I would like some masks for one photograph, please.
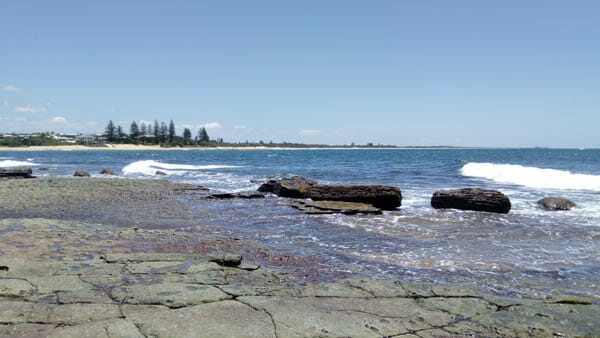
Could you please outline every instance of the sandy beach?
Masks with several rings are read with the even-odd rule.
[[[163,147],[156,145],[113,144],[107,144],[103,146],[96,147],[80,145],[44,146],[14,147],[0,147],[0,151],[58,151],[81,150],[120,150],[143,151],[178,150],[350,150],[363,149],[367,150],[388,149],[399,149],[403,150],[412,149],[473,149],[475,148],[452,147],[375,147],[371,148],[367,147],[277,147],[255,146],[248,146],[244,147],[230,146],[202,147],[193,146],[187,147]]]

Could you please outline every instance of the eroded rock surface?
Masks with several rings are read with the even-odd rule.
[[[100,173],[101,174],[114,176],[118,176],[118,174],[112,170],[104,168],[104,169],[101,170]]]
[[[259,192],[270,192],[282,197],[299,198],[309,198],[316,201],[326,200],[329,201],[339,201],[361,203],[369,204],[377,208],[387,210],[394,210],[401,206],[402,196],[399,188],[395,187],[376,185],[363,185],[344,186],[320,184],[317,182],[297,176],[280,180],[271,180],[263,184],[259,188]]]
[[[6,169],[0,168],[0,178],[34,178],[34,176],[32,176],[32,169],[30,168],[12,168]]]
[[[249,192],[227,193],[212,193],[202,198],[213,199],[260,199],[265,197],[263,193],[254,191],[247,191]]]
[[[79,170],[75,171],[75,172],[73,176],[76,177],[90,177],[90,174],[87,172],[82,170]]]
[[[445,190],[438,191],[433,194],[431,201],[432,207],[436,209],[454,209],[480,211],[499,213],[508,213],[511,208],[511,203],[508,197],[498,191],[493,190],[466,188],[465,189]]]
[[[123,232],[117,237],[95,238],[89,234],[107,235],[106,226],[57,221],[11,219],[0,221],[0,239],[11,242],[15,232],[28,238],[25,246],[2,246],[0,260],[0,336],[7,337],[302,337],[310,336],[327,337],[444,337],[467,336],[489,337],[558,336],[578,337],[595,336],[600,330],[600,306],[594,298],[559,295],[543,300],[509,298],[475,291],[458,285],[418,283],[357,277],[340,281],[314,284],[298,283],[288,277],[286,270],[266,268],[242,260],[241,255],[234,253],[122,252],[118,238],[131,236],[142,242],[147,234],[143,230]],[[48,229],[48,236],[35,236],[43,233]],[[181,235],[169,231],[171,237]],[[59,240],[63,247],[55,247]]]
[[[299,200],[292,203],[291,206],[307,214],[327,214],[340,213],[350,215],[361,213],[364,214],[380,214],[382,210],[369,204],[352,202],[332,201],[321,201]]]
[[[564,198],[554,197],[547,197],[537,201],[537,204],[544,209],[552,211],[562,211],[569,210],[576,206],[576,204],[569,200]]]

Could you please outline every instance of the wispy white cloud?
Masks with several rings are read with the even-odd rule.
[[[86,122],[86,126],[91,126],[89,127],[97,126],[98,124],[97,122],[93,121],[88,121],[90,122]]]
[[[1,102],[1,106],[4,108],[9,108],[10,106],[8,102],[9,101],[3,100]]]
[[[232,128],[236,129],[247,129],[247,127],[243,125],[237,125]]]
[[[14,93],[23,93],[25,89],[17,87],[13,85],[7,85],[3,87],[2,86],[2,90],[5,92]]]
[[[300,130],[299,134],[304,135],[312,135],[321,133],[321,131],[316,129],[303,129],[305,130]]]
[[[223,128],[219,123],[215,122],[210,122],[202,125],[202,127],[206,128],[207,129],[212,129]]]
[[[191,129],[189,130],[194,130],[198,129],[202,127],[202,125],[196,124],[177,124],[175,129],[182,130],[186,128]]]
[[[66,118],[61,116],[57,116],[52,119],[52,122],[61,123],[65,123],[67,122]]]
[[[21,113],[36,113],[45,112],[47,111],[45,106],[38,104],[26,104],[28,105],[20,106],[16,106],[13,110],[14,112]]]

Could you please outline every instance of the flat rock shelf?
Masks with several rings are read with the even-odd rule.
[[[502,297],[479,292],[456,285],[402,282],[394,280],[357,277],[324,283],[297,283],[285,269],[260,267],[244,260],[238,253],[224,251],[222,247],[206,253],[157,252],[131,247],[132,243],[145,243],[157,237],[182,238],[191,234],[173,231],[116,228],[106,225],[69,221],[13,218],[0,220],[0,233],[2,241],[0,264],[0,337],[172,337],[175,332],[178,337],[394,337],[515,336],[593,336],[600,332],[600,307],[592,299],[559,295],[543,300]]]

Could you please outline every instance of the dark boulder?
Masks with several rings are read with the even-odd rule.
[[[100,170],[100,174],[116,176],[119,175],[113,171],[109,169],[104,168],[104,170],[103,168],[101,172]]]
[[[263,192],[269,192],[277,195],[282,197],[297,198],[308,198],[307,194],[309,188],[319,185],[318,182],[311,180],[298,176],[295,176],[291,178],[285,178],[281,180],[270,180],[259,187],[258,191]]]
[[[547,210],[554,211],[560,211],[569,210],[577,205],[569,200],[564,198],[554,197],[547,197],[537,201],[538,205]]]
[[[387,210],[393,210],[400,207],[402,198],[400,189],[396,187],[375,185],[369,185],[343,186],[318,184],[318,182],[296,176],[291,178],[287,178],[280,180],[271,180],[260,186],[259,191],[264,192],[270,192],[282,197],[299,198],[309,198],[315,201],[325,200],[330,201],[339,201],[361,203],[369,204],[377,208]]]
[[[160,175],[164,176],[167,175],[165,172],[158,170],[155,172],[155,175]]]
[[[264,194],[259,192],[251,191],[250,192],[228,193],[214,193],[210,194],[204,198],[213,199],[232,199],[236,198],[241,199],[257,199],[264,198]]]
[[[88,177],[91,175],[85,171],[81,170],[79,170],[75,172],[73,176],[78,177]]]
[[[32,176],[32,169],[30,168],[26,168],[22,167],[24,168],[16,168],[4,169],[0,168],[0,177],[7,178],[34,178],[34,176]]]
[[[433,194],[431,201],[432,207],[436,209],[446,209],[444,208],[454,209],[480,211],[499,213],[508,213],[511,208],[511,203],[508,197],[498,191],[481,189],[465,188],[466,189],[446,190],[438,191]]]

